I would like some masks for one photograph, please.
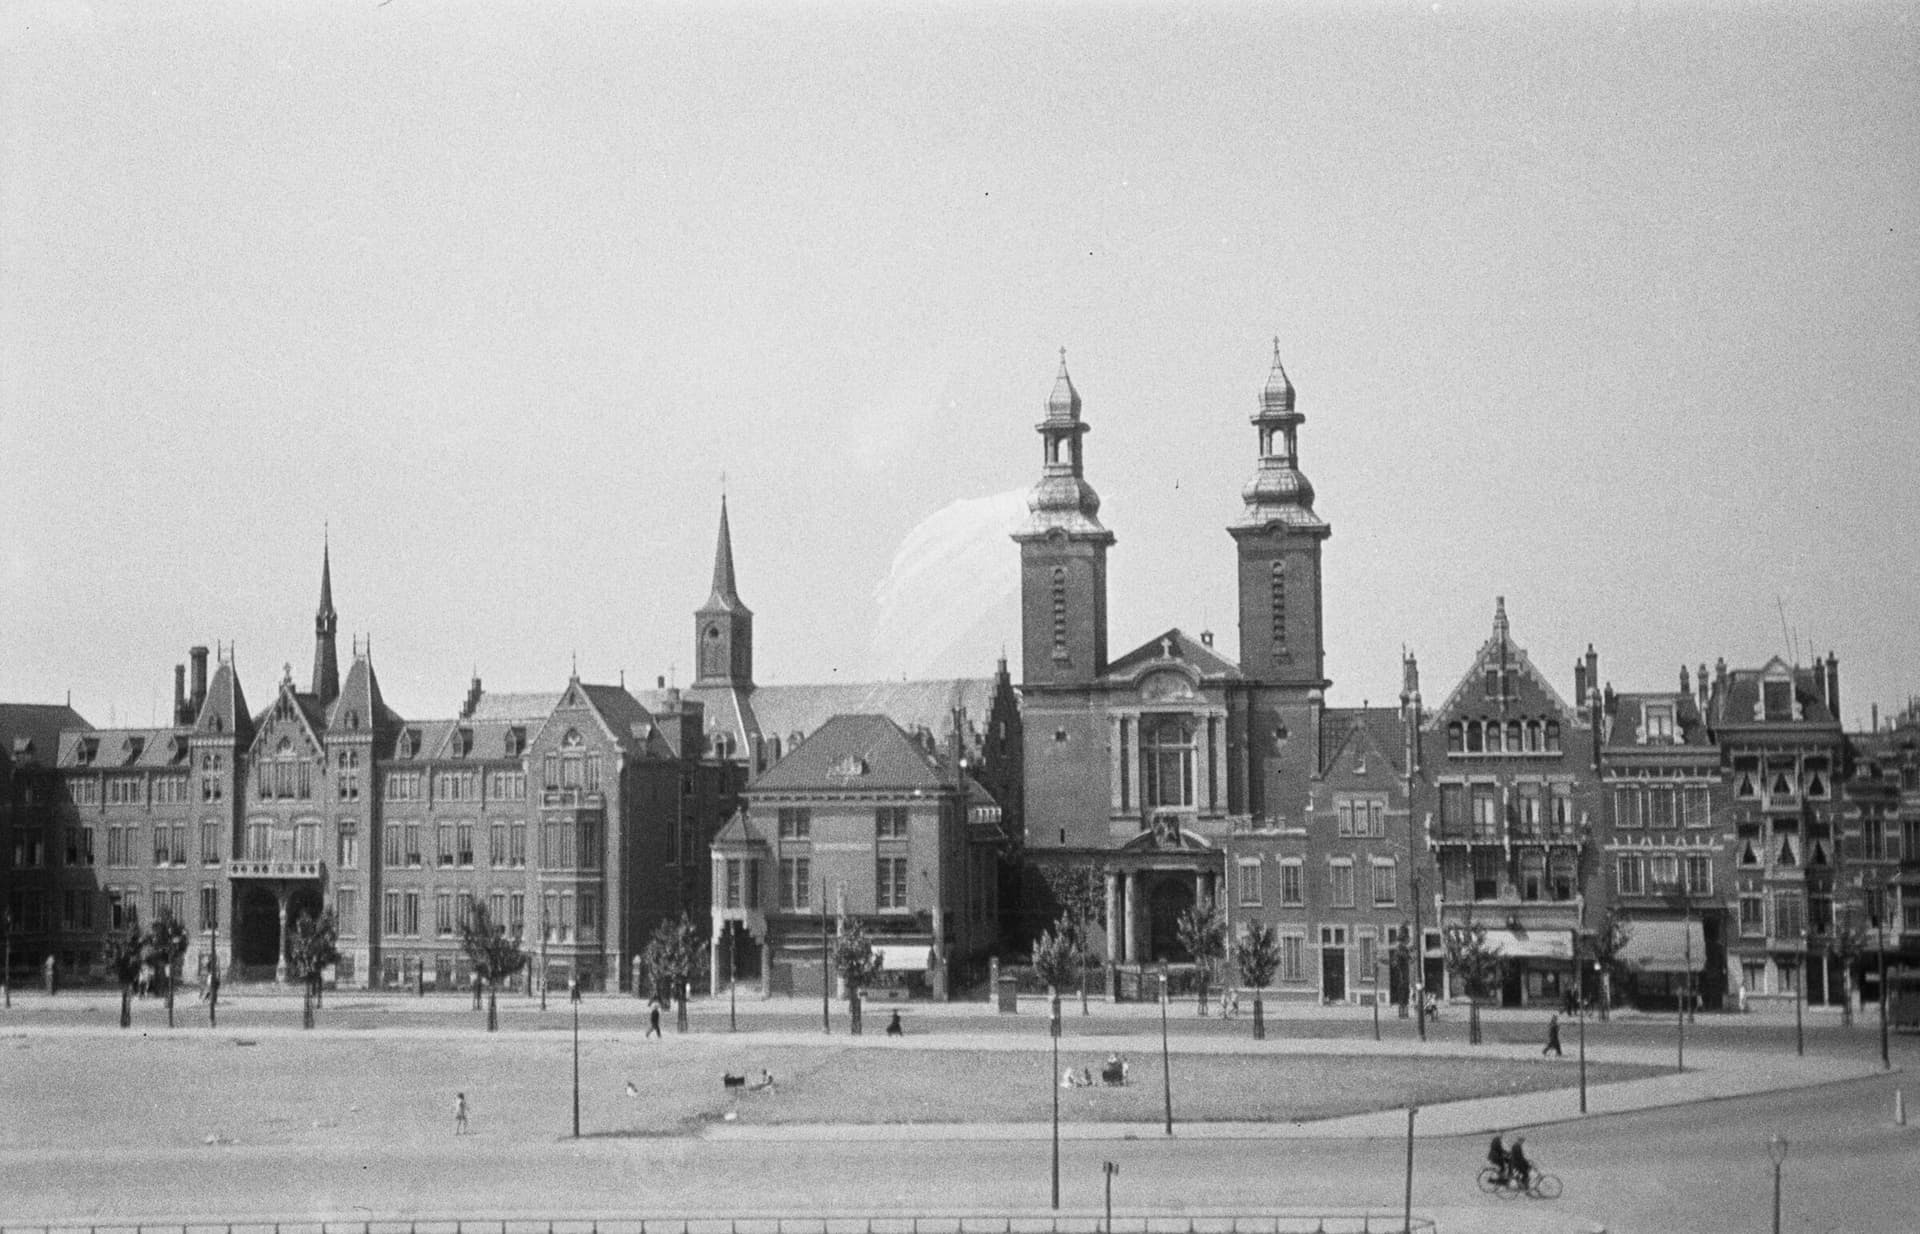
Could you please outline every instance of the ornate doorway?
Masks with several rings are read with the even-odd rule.
[[[1190,962],[1193,958],[1179,938],[1178,919],[1196,904],[1195,879],[1193,873],[1181,871],[1156,874],[1147,895],[1150,913],[1148,954],[1146,960],[1154,961]]]

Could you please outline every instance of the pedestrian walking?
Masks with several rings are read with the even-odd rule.
[[[1551,1016],[1548,1027],[1546,1043],[1542,1050],[1542,1056],[1550,1053],[1557,1057],[1564,1057],[1560,1038],[1559,1017],[1557,1013]]]
[[[467,1101],[463,1092],[456,1093],[455,1116],[455,1135],[468,1135],[469,1122]]]
[[[899,1010],[894,1010],[885,1031],[887,1036],[898,1037],[903,1035],[903,1028]]]
[[[661,1037],[660,1016],[660,1007],[656,999],[649,1002],[649,1027],[645,1036],[652,1037]]]

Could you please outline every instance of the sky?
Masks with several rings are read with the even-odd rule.
[[[363,4],[10,4],[0,18],[0,701],[71,701],[94,724],[162,721],[189,645],[227,643],[256,706],[288,666],[307,684],[323,537],[330,543],[342,658],[366,636],[389,704],[411,718],[453,715],[475,671],[492,690],[558,690],[575,663],[586,680],[690,680],[694,610],[706,597],[723,490],[762,683],[988,674],[1002,651],[1019,671],[1016,523],[1041,462],[1038,422],[1064,346],[1088,424],[1087,472],[1110,530],[1110,645],[1115,656],[1175,625],[1235,646],[1232,524],[1255,466],[1254,412],[1277,339],[1304,413],[1300,458],[1326,520],[1324,607],[1331,703],[1390,702],[1409,647],[1435,700],[1468,668],[1503,595],[1516,639],[1565,696],[1588,643],[1619,690],[1676,687],[1679,666],[1836,653],[1849,726],[1920,694],[1920,347],[1920,15],[1901,4],[633,5],[374,1]]]

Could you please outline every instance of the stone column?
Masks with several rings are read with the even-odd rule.
[[[1120,907],[1120,874],[1110,870],[1105,875],[1107,954],[1109,965],[1122,962]]]
[[[1142,963],[1139,927],[1140,875],[1138,871],[1129,871],[1125,877],[1125,894],[1124,915],[1125,929],[1124,948],[1126,963]]]
[[[761,961],[760,974],[760,992],[763,997],[771,997],[771,970],[772,948],[770,940],[760,943],[760,957]]]
[[[1194,876],[1195,880],[1195,890],[1196,908],[1203,906],[1209,901],[1209,879],[1207,873],[1203,871],[1196,871]]]
[[[277,895],[278,925],[278,943],[276,951],[276,960],[275,981],[284,984],[288,979],[287,943],[288,939],[288,895],[282,888]]]

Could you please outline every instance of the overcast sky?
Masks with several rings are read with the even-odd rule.
[[[1063,344],[1089,420],[1087,476],[1106,501],[1114,655],[1176,625],[1235,647],[1231,523],[1256,462],[1252,413],[1277,334],[1305,416],[1301,459],[1331,526],[1324,597],[1333,703],[1389,702],[1407,644],[1437,701],[1466,668],[1504,594],[1516,637],[1565,695],[1587,642],[1619,689],[1670,687],[1682,664],[1837,651],[1849,724],[1920,693],[1920,243],[1920,38],[1912,5],[638,6],[374,1],[317,5],[6,5],[0,32],[0,700],[73,702],[95,724],[162,720],[188,645],[230,640],[256,706],[287,664],[307,683],[323,530],[330,526],[341,649],[368,632],[388,701],[409,717],[452,715],[476,667],[491,689],[559,689],[575,654],[586,679],[687,682],[724,479],[761,682],[989,673],[1003,646],[1018,670],[1016,546],[1002,538],[1040,464],[1039,420]]]

